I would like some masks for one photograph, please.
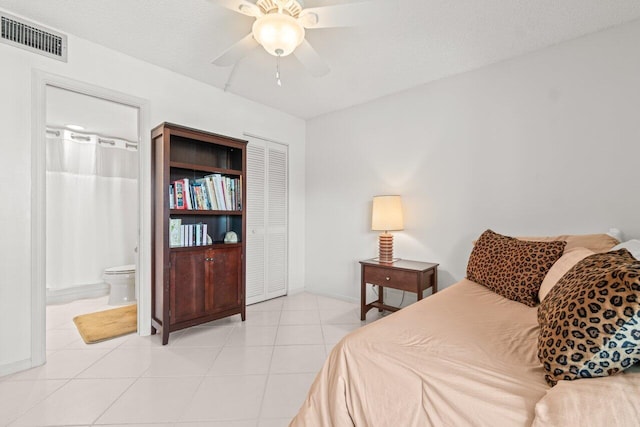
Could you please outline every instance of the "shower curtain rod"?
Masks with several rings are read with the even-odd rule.
[[[58,137],[62,135],[68,135],[68,137],[74,140],[81,141],[90,141],[92,136],[96,137],[97,142],[103,144],[107,144],[113,146],[117,145],[117,141],[122,141],[126,148],[133,148],[137,149],[139,143],[135,141],[131,141],[121,138],[117,138],[105,137],[98,134],[80,133],[66,129],[62,128],[47,127],[46,132],[48,134],[54,135]]]

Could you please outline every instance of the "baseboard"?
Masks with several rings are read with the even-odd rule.
[[[31,359],[27,359],[19,361],[13,362],[8,364],[0,365],[0,378],[11,374],[29,369],[33,367]]]
[[[99,296],[109,295],[109,285],[105,283],[97,283],[99,284],[94,284],[58,289],[53,289],[47,288],[46,295],[46,304],[60,304],[69,302],[80,299],[101,297]]]
[[[360,303],[359,298],[348,297],[348,296],[337,294],[325,292],[314,288],[304,288],[303,291],[319,296],[322,296],[340,300],[347,302],[354,303]]]

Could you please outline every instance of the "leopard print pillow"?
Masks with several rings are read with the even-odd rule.
[[[509,299],[520,302],[532,307],[538,303],[538,291],[545,276],[551,267],[562,255],[566,242],[562,241],[542,242],[524,241],[498,234],[490,230],[486,230],[478,239],[470,256],[467,268],[467,279],[483,285],[497,293]]]
[[[545,379],[552,386],[559,381],[612,375],[631,366],[640,360],[640,263],[625,249],[592,255],[579,262],[562,277],[545,298],[538,309],[538,321],[540,328],[538,343],[538,357],[546,371]]]

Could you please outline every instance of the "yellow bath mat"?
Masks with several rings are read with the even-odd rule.
[[[132,333],[137,331],[137,305],[133,304],[118,308],[77,316],[73,320],[76,325],[79,332],[83,339],[87,344],[91,344]]]

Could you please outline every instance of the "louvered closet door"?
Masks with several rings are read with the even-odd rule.
[[[288,157],[287,146],[250,137],[247,149],[247,226],[246,249],[246,281],[247,305],[287,294],[287,289],[288,193]]]
[[[267,248],[266,257],[267,279],[267,297],[269,298],[286,294],[287,286],[287,201],[288,190],[287,185],[287,156],[286,147],[279,144],[271,144],[268,148],[267,189]]]

